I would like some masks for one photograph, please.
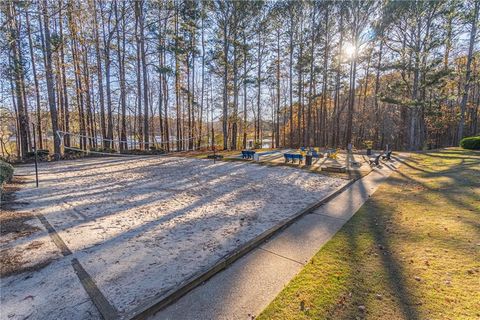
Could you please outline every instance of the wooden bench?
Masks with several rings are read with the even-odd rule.
[[[219,159],[223,159],[223,155],[207,155],[207,159],[214,159],[218,160]]]

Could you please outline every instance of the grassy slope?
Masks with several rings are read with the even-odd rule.
[[[441,151],[414,155],[395,173],[377,191],[331,241],[327,243],[261,314],[258,319],[450,319],[480,319],[480,187],[480,152],[449,149]]]

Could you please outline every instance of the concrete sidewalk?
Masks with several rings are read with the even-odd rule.
[[[323,206],[306,215],[271,239],[238,260],[225,270],[219,273],[202,285],[196,288],[181,298],[177,302],[154,315],[151,319],[247,319],[255,317],[266,307],[315,254],[355,213],[364,203],[400,164],[398,160],[392,163],[383,164],[381,168],[374,169],[370,174],[355,182],[342,193]]]

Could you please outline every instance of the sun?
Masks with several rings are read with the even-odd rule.
[[[357,48],[356,47],[353,43],[348,42],[346,43],[345,43],[343,48],[344,54],[346,58],[351,59],[355,57],[357,52]]]

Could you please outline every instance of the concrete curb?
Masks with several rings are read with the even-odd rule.
[[[155,298],[137,307],[133,310],[122,316],[121,319],[126,319],[130,320],[143,319],[156,313],[174,302],[198,286],[229,266],[234,262],[242,257],[263,243],[270,238],[296,221],[303,216],[313,211],[331,200],[340,194],[357,181],[371,173],[374,170],[370,170],[366,175],[350,180],[347,184],[331,193],[320,201],[310,205],[287,219],[281,221],[271,228],[263,232],[220,260],[212,267],[198,274],[182,283],[177,289],[172,290],[161,296]]]

